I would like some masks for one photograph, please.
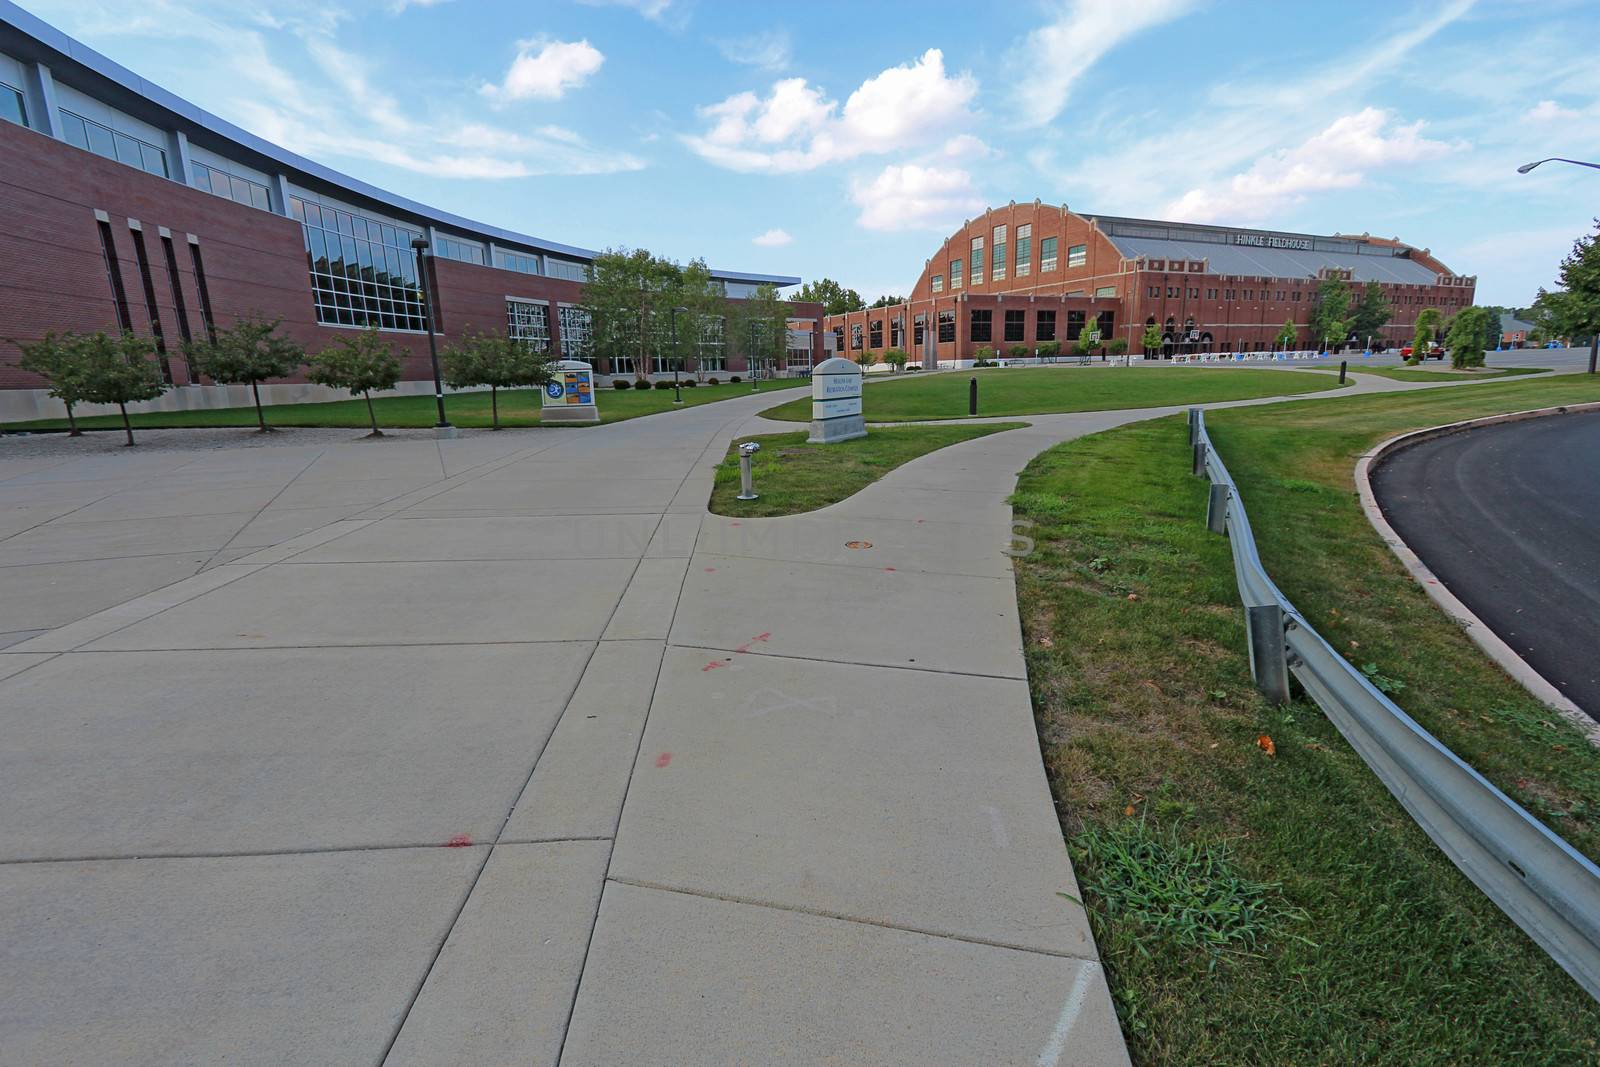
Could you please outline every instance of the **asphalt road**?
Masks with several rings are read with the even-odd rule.
[[[1434,439],[1398,452],[1378,468],[1372,486],[1388,521],[1447,587],[1534,668],[1590,715],[1600,720],[1600,490],[1600,413],[1585,413],[1490,426]]]

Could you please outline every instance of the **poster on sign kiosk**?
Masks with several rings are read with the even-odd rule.
[[[600,421],[595,396],[592,365],[581,361],[563,360],[556,364],[551,381],[544,387],[541,422],[589,422],[596,423]]]

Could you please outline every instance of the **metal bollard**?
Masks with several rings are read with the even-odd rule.
[[[1341,360],[1340,366],[1339,381],[1341,385],[1346,384],[1346,375],[1348,360]]]
[[[735,498],[742,501],[749,501],[757,499],[758,495],[753,491],[752,457],[754,453],[760,450],[760,444],[756,442],[746,442],[739,446],[740,459],[741,493]]]
[[[978,380],[975,376],[969,379],[969,416],[975,416],[978,412]]]

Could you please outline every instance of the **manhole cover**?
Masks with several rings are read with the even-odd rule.
[[[846,542],[846,547],[850,549],[869,549],[873,546],[870,541],[857,540]]]

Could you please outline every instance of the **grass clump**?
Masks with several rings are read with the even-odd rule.
[[[809,444],[806,432],[753,436],[735,440],[715,472],[709,508],[713,514],[758,517],[780,516],[813,511],[850,497],[902,464],[943,447],[1027,425],[1023,423],[990,423],[961,426],[910,426],[872,429],[866,437],[833,444]],[[738,444],[747,441],[759,442],[762,446],[752,459],[752,476],[758,500],[738,501],[741,480]]]

